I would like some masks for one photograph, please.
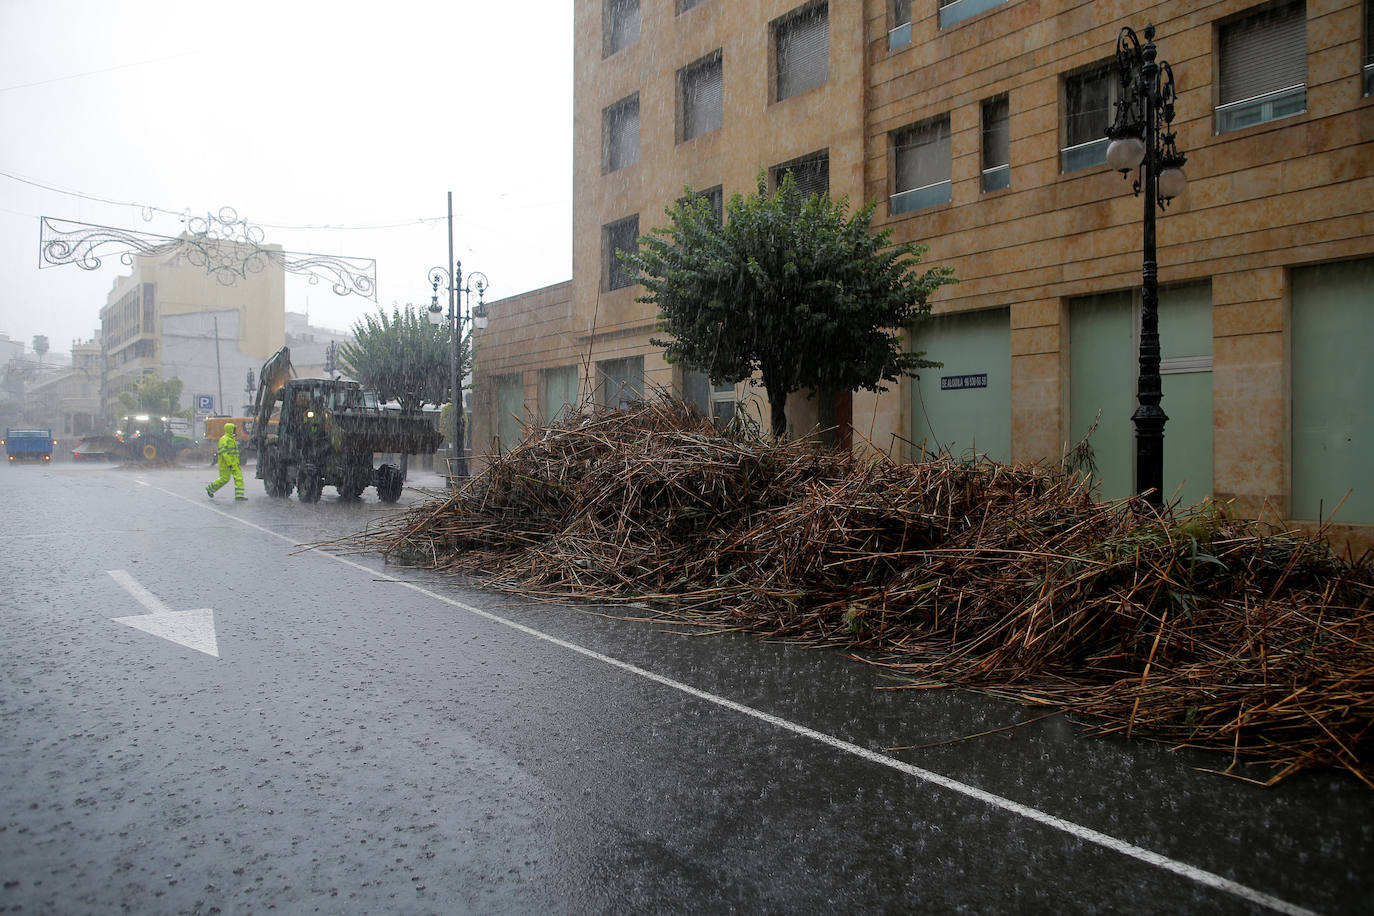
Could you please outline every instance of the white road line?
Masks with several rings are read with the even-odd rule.
[[[1261,906],[1293,916],[1317,916],[1316,912],[1189,864],[1168,857],[1085,826],[1069,821],[929,770],[909,764],[833,736],[675,680],[448,597],[411,582],[394,580],[398,584],[426,597],[688,695],[747,716],[875,764],[883,766],[1099,846]],[[166,494],[234,520],[296,546],[295,540],[183,495],[156,486]],[[378,571],[341,556],[321,551],[321,555],[374,577]]]
[[[170,609],[146,588],[135,580],[125,570],[109,570],[108,574],[114,579],[151,614],[160,614],[164,615],[172,613]]]

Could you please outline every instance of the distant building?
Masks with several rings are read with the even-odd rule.
[[[70,366],[63,365],[45,373],[26,392],[27,411],[36,421],[52,428],[55,437],[77,437],[104,430],[100,407],[102,349],[97,338],[84,342],[73,341]]]
[[[179,377],[184,383],[182,406],[196,406],[199,399],[207,399],[212,414],[233,415],[242,407],[248,369],[257,370],[265,359],[280,348],[285,337],[285,276],[279,262],[269,261],[259,270],[248,270],[227,286],[180,254],[155,258],[137,256],[131,274],[116,279],[100,314],[106,373],[102,407],[107,417],[120,416],[119,393],[132,390],[141,377],[152,372],[164,378]]]
[[[346,374],[337,365],[337,348],[354,341],[353,333],[309,325],[309,314],[287,311],[285,318],[285,343],[290,349],[293,367],[299,377],[341,377]]]

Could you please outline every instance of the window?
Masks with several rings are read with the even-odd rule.
[[[892,25],[888,33],[888,45],[889,51],[904,47],[910,44],[911,36],[910,0],[891,0],[891,19]]]
[[[492,380],[495,396],[497,415],[493,424],[498,441],[496,445],[498,451],[509,451],[519,445],[524,437],[524,426],[523,421],[525,417],[523,373],[518,372],[509,374],[495,376]]]
[[[802,7],[773,22],[772,29],[774,44],[776,87],[775,100],[780,101],[824,84],[828,77],[828,4],[820,3]]]
[[[616,255],[617,251],[636,251],[638,246],[639,226],[638,214],[604,226],[602,230],[603,264],[603,291],[611,291],[633,285],[633,281]]]
[[[794,160],[774,166],[770,171],[770,183],[774,191],[780,186],[785,175],[790,172],[803,198],[808,198],[814,194],[829,195],[828,174],[828,150],[823,150]]]
[[[1061,150],[1061,172],[1068,172],[1105,163],[1108,141],[1104,133],[1115,115],[1114,106],[1120,91],[1119,79],[1110,63],[1101,63],[1087,70],[1068,76],[1065,81],[1065,105],[1064,128],[1065,145]]]
[[[578,368],[575,364],[569,366],[540,370],[539,375],[539,417],[546,422],[554,422],[563,418],[575,411],[580,402],[578,396],[579,389]]]
[[[894,192],[889,199],[889,213],[894,215],[949,202],[952,195],[950,133],[949,115],[945,114],[893,133],[892,140],[894,167]]]
[[[1306,107],[1306,16],[1304,2],[1295,2],[1273,7],[1222,25],[1218,34],[1219,56],[1219,89],[1216,130],[1222,133],[1301,113]]]
[[[682,371],[682,381],[683,397],[715,420],[718,429],[723,429],[731,422],[736,411],[735,386],[729,383],[719,384],[712,384],[706,372],[697,368],[684,367]]]
[[[637,93],[603,110],[603,173],[612,172],[638,162],[640,147],[639,97]]]
[[[1364,56],[1363,79],[1364,95],[1374,94],[1374,0],[1366,0],[1364,8],[1365,15],[1364,32]]]
[[[1000,5],[1007,0],[939,0],[939,24],[941,28],[955,24]]]
[[[642,400],[644,396],[644,379],[643,356],[623,358],[597,362],[598,403],[623,409],[629,407],[633,402]]]
[[[1009,104],[1006,94],[983,101],[982,107],[982,190],[986,192],[1010,187],[1010,161]]]
[[[692,193],[691,199],[702,199],[706,200],[713,214],[718,222],[723,222],[723,194],[722,187],[718,185],[712,188]],[[689,198],[679,198],[679,202],[686,202]]]
[[[721,51],[717,50],[710,55],[678,71],[679,123],[679,142],[685,141],[720,128],[723,122],[723,76]]]
[[[603,57],[607,57],[639,41],[640,23],[640,9],[639,0],[604,0],[603,13]]]

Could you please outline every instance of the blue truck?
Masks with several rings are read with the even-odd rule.
[[[51,459],[55,442],[50,428],[6,428],[3,443],[9,462],[24,461],[38,461],[47,462]]]

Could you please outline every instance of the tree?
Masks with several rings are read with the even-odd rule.
[[[637,300],[659,308],[659,330],[672,336],[666,340],[653,339],[669,360],[704,370],[718,384],[735,383],[758,374],[769,396],[772,433],[781,437],[786,431],[785,401],[791,392],[808,389],[824,393],[858,389],[885,391],[883,383],[937,364],[917,353],[903,352],[899,330],[915,325],[930,313],[929,296],[942,284],[955,282],[948,268],[917,269],[925,247],[912,243],[889,245],[891,231],[869,232],[875,204],[871,202],[847,219],[848,202],[816,194],[804,200],[789,172],[772,196],[760,172],[757,195],[731,197],[722,222],[714,216],[707,200],[692,193],[665,211],[671,224],[640,238],[638,251],[620,253],[621,262],[647,292]]]
[[[133,412],[144,412],[152,415],[165,416],[179,415],[179,400],[184,388],[184,382],[176,376],[165,380],[155,373],[148,373],[141,377],[132,391],[121,392],[117,398],[125,410]]]
[[[376,390],[383,400],[396,400],[404,409],[417,410],[427,403],[439,405],[448,399],[450,364],[449,327],[445,324],[434,325],[409,302],[403,311],[394,304],[390,316],[380,306],[377,314],[358,321],[353,327],[354,341],[343,345],[339,351],[339,364],[366,387]],[[460,340],[459,375],[461,381],[468,363],[468,339]]]
[[[43,356],[49,351],[49,338],[45,335],[39,335],[33,336],[32,345],[33,349],[38,358],[38,361],[41,366]]]

